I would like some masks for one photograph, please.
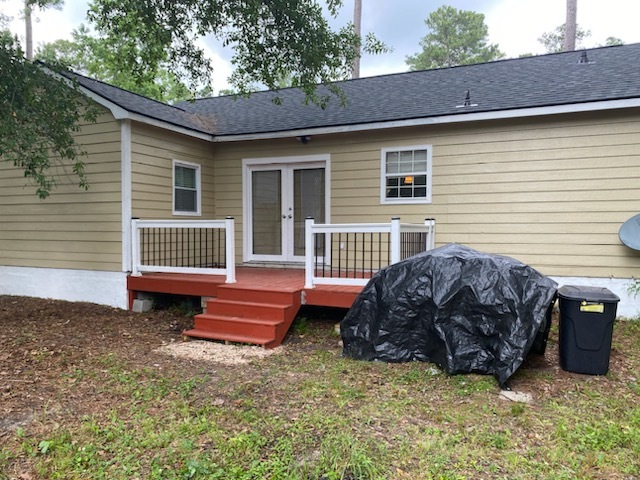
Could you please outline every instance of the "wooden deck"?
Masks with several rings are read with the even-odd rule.
[[[161,293],[204,297],[208,299],[205,313],[195,316],[194,329],[184,332],[189,336],[263,345],[267,348],[278,346],[282,341],[301,305],[350,308],[363,287],[323,285],[310,289],[304,289],[304,269],[293,268],[237,267],[236,272],[237,283],[227,285],[223,276],[155,273],[128,277],[129,303],[130,309],[138,292]]]
[[[139,276],[130,276],[127,283],[130,294],[130,309],[136,292],[147,292],[209,297],[218,297],[218,289],[240,289],[258,292],[263,291],[303,292],[301,304],[319,306],[349,308],[363,287],[347,286],[319,285],[312,289],[304,289],[304,270],[296,268],[280,268],[236,267],[237,284],[225,284],[224,277],[212,275],[149,273]]]

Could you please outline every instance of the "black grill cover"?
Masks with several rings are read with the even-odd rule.
[[[371,279],[341,323],[341,333],[344,345],[344,355],[356,359],[392,362],[419,361],[434,362],[450,374],[474,372],[492,374],[502,386],[521,364],[532,346],[538,332],[545,328],[549,312],[556,295],[557,284],[534,269],[512,258],[480,252],[458,244],[450,244],[407,259],[377,272]]]

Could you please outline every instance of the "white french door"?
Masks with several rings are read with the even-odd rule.
[[[326,162],[310,162],[265,164],[263,163],[245,165],[245,224],[247,237],[245,243],[245,261],[291,262],[304,262],[305,237],[304,233],[306,217],[313,217],[317,223],[324,223],[327,215],[327,199]]]

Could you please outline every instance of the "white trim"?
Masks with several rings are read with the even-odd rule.
[[[260,261],[281,261],[272,256],[258,256],[252,255],[252,232],[251,177],[250,172],[256,167],[267,170],[269,167],[280,168],[286,167],[295,169],[298,165],[304,168],[314,168],[312,164],[317,164],[317,168],[325,168],[325,222],[329,224],[331,216],[331,154],[318,154],[316,155],[307,155],[280,157],[246,158],[242,159],[243,217],[243,262]],[[294,261],[304,262],[304,257],[302,255]]]
[[[210,268],[188,267],[177,267],[151,266],[138,265],[136,269],[136,276],[143,272],[166,273],[196,274],[205,275],[210,275],[227,276],[227,269],[222,268]],[[228,283],[236,283],[234,282],[225,282]]]
[[[199,164],[174,159],[172,162],[172,214],[175,216],[201,216],[201,197],[202,193],[201,184],[201,165]],[[175,177],[176,166],[188,168],[195,170],[196,194],[196,212],[186,211],[179,211],[175,209],[175,194],[176,190]]]
[[[432,203],[432,155],[433,145],[418,145],[410,146],[386,147],[381,149],[380,160],[380,204],[387,205],[398,204],[402,205],[407,204],[428,204]],[[386,192],[387,188],[386,183],[387,176],[386,167],[386,156],[388,152],[416,151],[417,150],[427,150],[427,171],[426,169],[427,182],[425,186],[427,191],[427,196],[423,198],[421,197],[401,198],[386,198]],[[421,175],[421,173],[413,172],[404,176],[412,176]]]
[[[132,233],[131,228],[132,206],[132,150],[131,125],[130,120],[125,119],[120,121],[121,131],[121,212],[122,217],[121,221],[122,229],[122,272],[130,272],[132,268],[132,260],[131,256],[132,250]]]
[[[630,295],[627,289],[633,279],[609,278],[573,277],[549,277],[558,283],[559,287],[566,285],[588,286],[603,287],[608,289],[621,299],[617,306],[617,317],[636,318],[640,317],[640,296],[634,298],[633,295]]]
[[[125,109],[112,102],[90,90],[85,87],[79,86],[80,91],[93,100],[97,103],[103,106],[109,110],[115,118],[117,120],[121,120],[130,119],[130,113]]]
[[[455,123],[459,123],[540,116],[630,108],[640,107],[640,98],[633,99],[602,101],[598,102],[527,108],[486,112],[461,114],[403,120],[375,122],[351,125],[321,127],[252,134],[226,135],[215,136],[212,141],[216,143],[221,143],[251,140],[273,139],[308,136],[358,132],[373,130]]]
[[[327,242],[326,234],[343,233],[389,233],[390,252],[389,265],[397,263],[402,260],[401,243],[401,233],[416,232],[426,233],[427,237],[424,251],[434,249],[435,219],[425,219],[424,224],[413,224],[401,223],[400,217],[393,217],[389,223],[329,224],[317,224],[311,219],[307,219],[305,223],[305,289],[311,289],[317,284],[346,285],[365,285],[369,279],[363,278],[347,278],[339,276],[323,277],[316,276],[316,267],[319,261],[327,265],[331,264],[330,252],[326,251],[323,259],[314,259],[314,252],[316,251],[315,234],[325,234],[325,246],[332,241]]]
[[[79,85],[80,90],[86,95],[97,103],[108,109],[117,120],[122,120],[126,119],[157,127],[196,138],[209,141],[213,141],[214,135],[196,131],[143,115],[129,111],[108,100],[85,87]],[[189,114],[190,112],[185,112]]]
[[[226,283],[236,283],[235,262],[235,230],[233,217],[228,217],[224,220],[195,220],[191,221],[185,220],[180,221],[176,220],[147,220],[131,219],[133,241],[132,256],[132,276],[138,276],[143,272],[180,273],[193,274],[226,275]],[[198,228],[215,229],[225,229],[225,268],[180,267],[176,266],[154,265],[141,265],[141,229],[196,229]],[[164,263],[163,259],[159,260]]]
[[[128,309],[127,274],[123,272],[112,272],[47,268],[13,267],[0,266],[0,295],[7,295],[28,296],[40,298],[50,298],[58,300],[90,302],[124,309]]]
[[[246,158],[242,159],[243,171],[246,166],[263,165],[280,165],[304,163],[323,162],[330,163],[330,154],[317,154],[315,155],[302,155],[279,157],[266,157]]]

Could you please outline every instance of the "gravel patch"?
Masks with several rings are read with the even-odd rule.
[[[240,346],[236,345],[229,345],[207,341],[200,341],[196,340],[187,342],[176,342],[160,347],[156,351],[178,358],[184,358],[188,359],[218,363],[226,365],[233,365],[248,364],[254,360],[268,357],[272,355],[282,353],[286,347],[281,346],[276,349],[265,349],[261,347],[244,345]]]

